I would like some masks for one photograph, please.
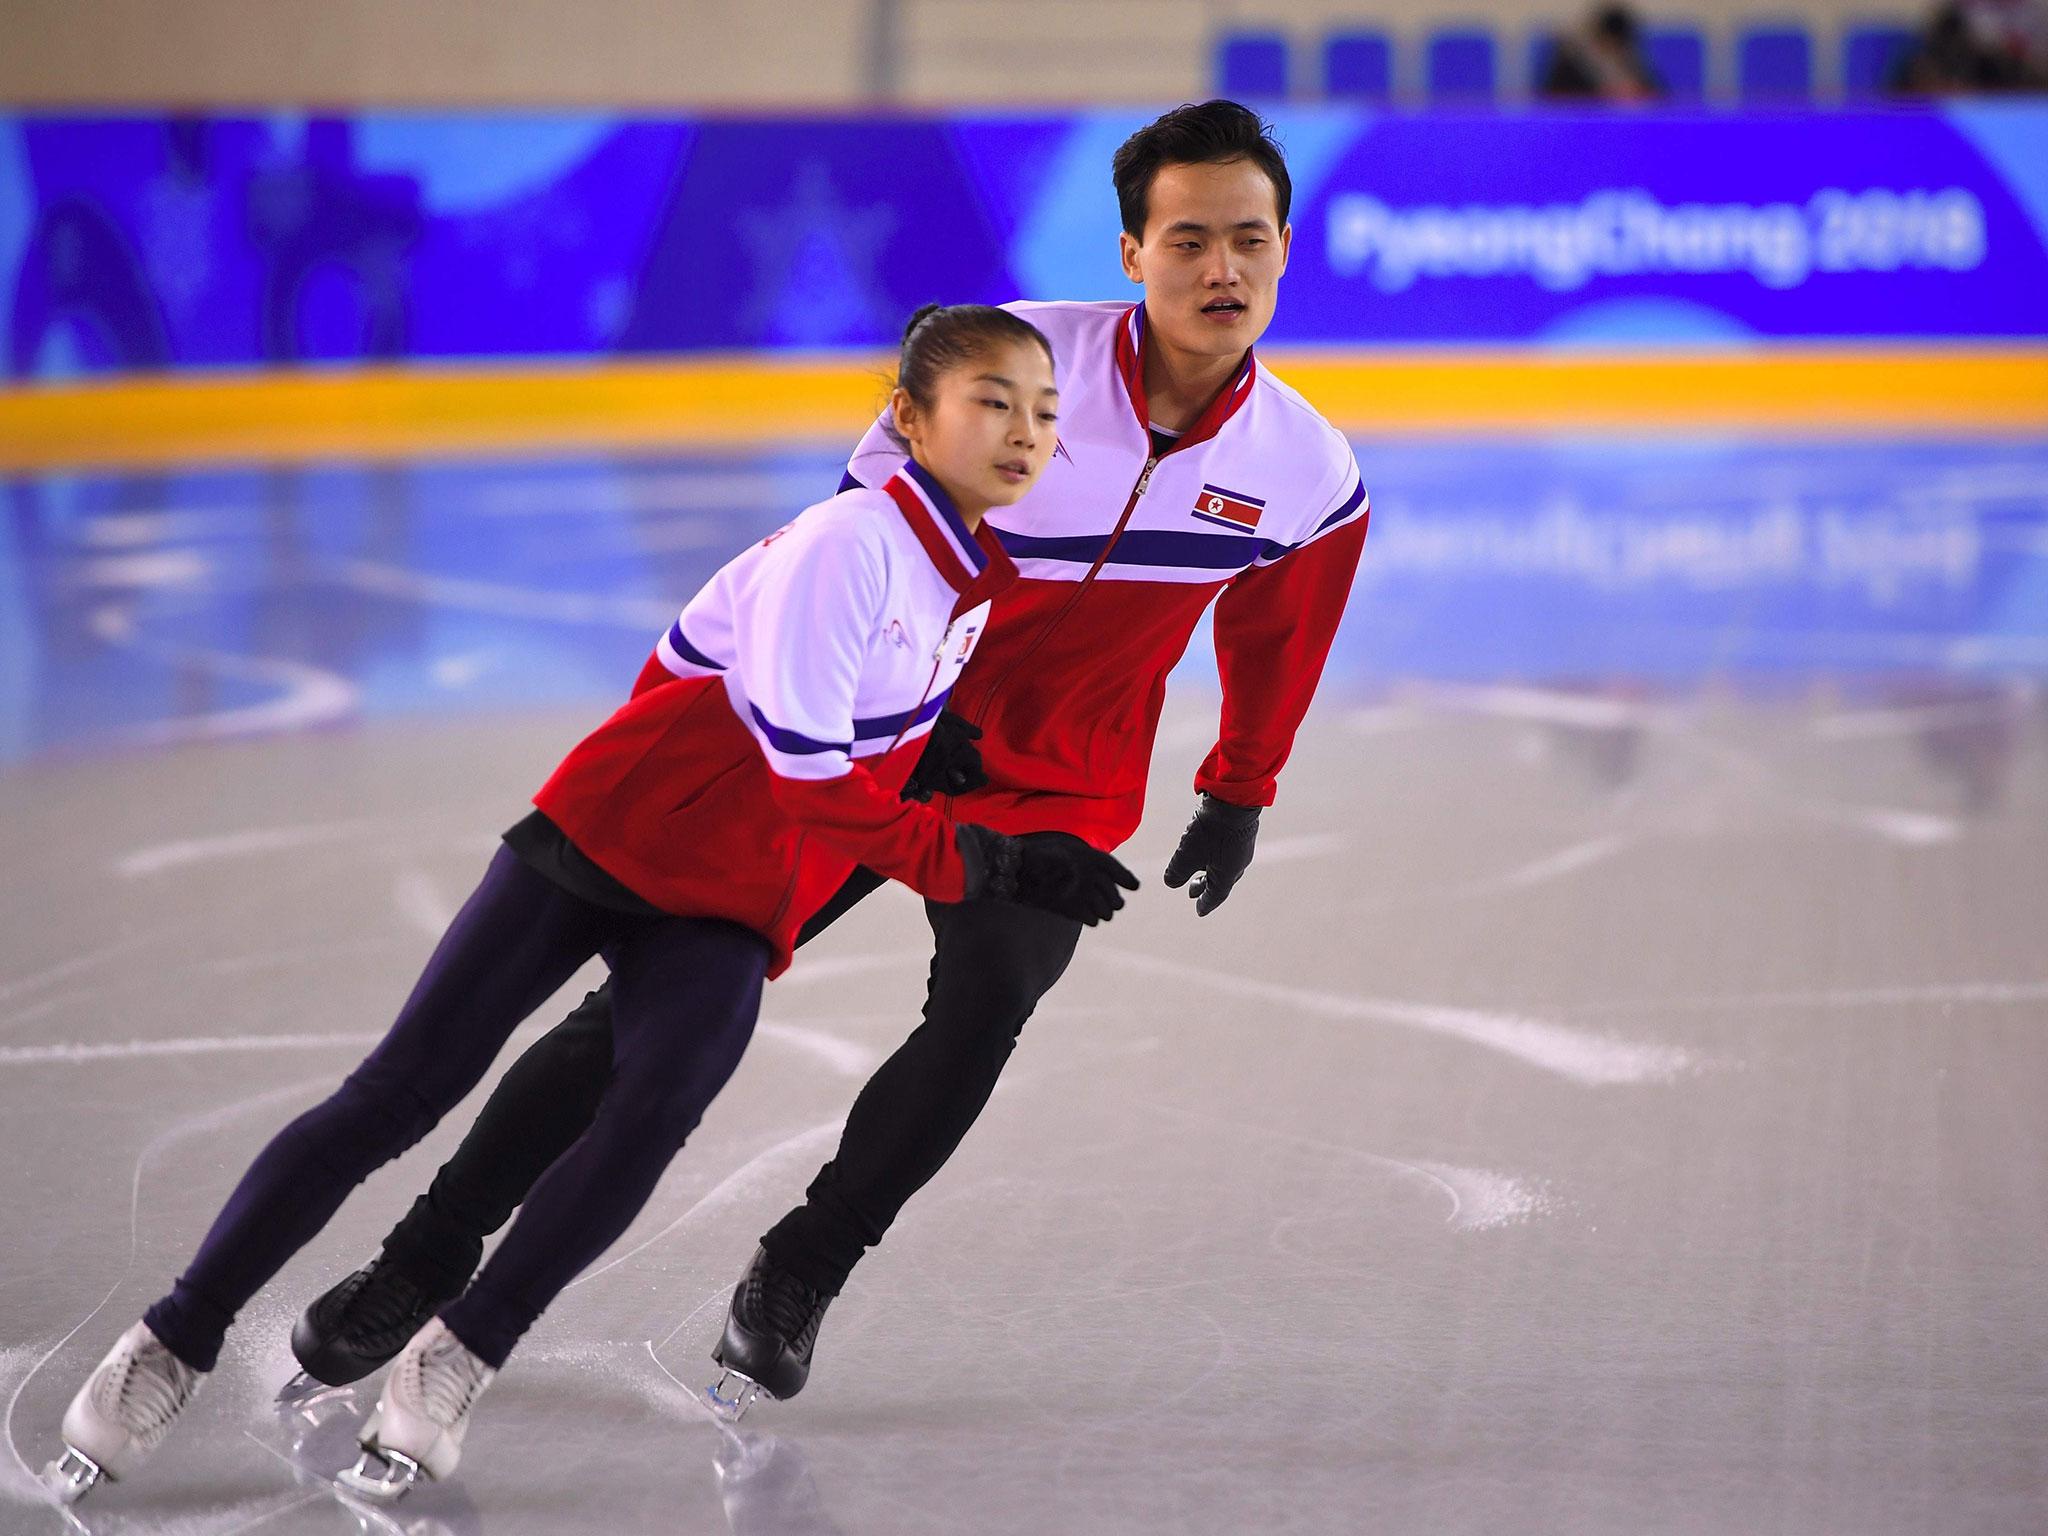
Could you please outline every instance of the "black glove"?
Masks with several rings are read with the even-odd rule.
[[[972,823],[956,827],[959,845],[968,868],[967,899],[983,898],[1016,901],[1092,926],[1107,921],[1125,904],[1120,890],[1139,890],[1140,880],[1117,859],[1066,833],[1037,833],[1011,837]]]
[[[1206,916],[1223,903],[1252,860],[1261,808],[1232,805],[1205,793],[1200,796],[1200,804],[1165,869],[1164,880],[1171,889],[1187,885],[1199,916]]]
[[[978,749],[973,745],[983,734],[980,728],[947,710],[937,717],[924,749],[903,789],[901,798],[927,802],[936,794],[961,795],[983,787],[989,782]]]

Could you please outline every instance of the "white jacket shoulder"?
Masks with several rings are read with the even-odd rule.
[[[770,546],[786,537],[793,541],[792,553],[799,549],[808,557],[833,556],[878,572],[891,564],[895,543],[891,535],[902,522],[901,513],[885,490],[863,487],[850,488],[809,507],[765,542]]]
[[[999,306],[1035,326],[1053,342],[1057,351],[1063,340],[1111,336],[1122,317],[1132,307],[1129,301],[1050,301],[1018,300]]]
[[[1284,418],[1292,419],[1298,429],[1336,455],[1349,456],[1349,440],[1323,416],[1319,410],[1296,389],[1272,371],[1260,360],[1257,383]]]
[[[1099,301],[1050,301],[1021,299],[1001,304],[1000,308],[1037,323],[1042,319],[1057,322],[1084,324],[1091,320],[1112,323],[1131,308],[1131,301],[1123,300]]]

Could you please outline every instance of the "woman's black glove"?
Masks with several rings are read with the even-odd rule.
[[[1140,880],[1116,859],[1067,833],[1035,833],[1012,837],[975,824],[961,824],[955,829],[968,874],[966,898],[1008,900],[1039,908],[1090,926],[1107,921],[1124,905],[1122,890],[1137,891]]]
[[[925,747],[902,792],[902,798],[927,803],[935,794],[962,795],[986,786],[988,781],[976,743],[983,731],[960,716],[947,711],[938,715]]]
[[[1175,889],[1188,884],[1189,895],[1196,900],[1197,916],[1206,916],[1223,903],[1252,860],[1261,808],[1235,806],[1205,793],[1164,872],[1165,885]]]

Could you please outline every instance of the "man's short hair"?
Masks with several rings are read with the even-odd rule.
[[[1165,114],[1129,137],[1114,154],[1112,169],[1124,231],[1142,242],[1149,209],[1149,195],[1155,177],[1165,165],[1210,164],[1249,160],[1265,173],[1274,187],[1279,224],[1286,226],[1291,200],[1291,183],[1282,151],[1269,126],[1253,111],[1234,101],[1217,99],[1198,104],[1185,104]]]

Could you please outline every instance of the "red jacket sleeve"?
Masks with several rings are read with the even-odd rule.
[[[958,902],[965,895],[965,871],[952,824],[930,806],[889,793],[858,763],[844,776],[828,780],[773,778],[774,799],[797,821],[850,858],[939,902]]]
[[[1195,787],[1224,801],[1242,806],[1266,806],[1274,799],[1277,778],[1312,699],[1346,604],[1367,531],[1367,512],[1355,508],[1355,517],[1272,563],[1245,570],[1226,587],[1216,603],[1213,624],[1223,696],[1219,739],[1196,774]]]

